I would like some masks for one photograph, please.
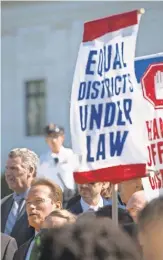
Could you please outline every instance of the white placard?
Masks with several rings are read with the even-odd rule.
[[[80,168],[74,175],[76,182],[110,181],[115,182],[145,176],[145,171],[147,159],[147,151],[146,149],[147,135],[144,124],[145,118],[142,108],[145,102],[142,93],[141,87],[137,87],[137,81],[135,75],[134,63],[136,42],[140,16],[136,10],[132,12],[126,13],[86,23],[84,29],[83,41],[80,46],[72,88],[70,118],[72,142],[73,150],[82,158]]]
[[[151,173],[149,177],[142,178],[142,182],[144,189],[147,200],[150,201],[155,198],[159,197],[159,196],[163,195],[163,174],[159,174]]]

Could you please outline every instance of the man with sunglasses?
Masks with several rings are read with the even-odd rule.
[[[64,138],[64,129],[61,127],[54,124],[50,124],[45,127],[45,140],[49,147],[49,151],[45,154],[43,154],[40,158],[40,165],[38,169],[38,174],[46,177],[50,179],[55,181],[62,189],[64,193],[64,201],[66,201],[72,197],[74,195],[75,191],[75,185],[73,176],[73,172],[77,166],[77,157],[73,154],[72,150],[63,146]]]

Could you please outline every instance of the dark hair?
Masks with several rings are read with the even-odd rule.
[[[129,223],[122,225],[123,230],[133,239],[137,242],[137,224],[133,222],[134,223]]]
[[[129,214],[126,209],[120,208],[118,208],[118,218],[119,224],[124,224],[133,223],[133,219],[132,218]],[[107,217],[112,218],[112,205],[107,205],[103,207],[96,212],[96,216],[99,217]]]
[[[137,248],[128,236],[119,229],[114,226],[111,220],[104,218],[103,217],[103,221],[100,217],[99,219],[93,218],[93,222],[91,217],[89,221],[87,218],[85,222],[83,218],[83,220],[71,225],[67,225],[60,228],[49,230],[42,240],[41,245],[41,252],[39,260],[46,260],[44,259],[53,260],[90,260],[94,259],[99,260],[140,260],[140,256]]]
[[[64,135],[64,128],[56,125],[52,123],[48,125],[47,125],[44,130],[46,136],[56,137],[57,136]]]
[[[138,218],[138,230],[141,231],[145,229],[148,225],[154,222],[157,223],[160,221],[162,222],[163,220],[163,196],[160,197],[155,199],[154,199],[144,207],[144,209],[139,213]]]
[[[63,199],[63,193],[59,185],[58,185],[52,181],[48,179],[44,178],[37,178],[39,179],[34,179],[34,181],[32,183],[31,188],[35,186],[44,185],[50,188],[51,192],[50,198],[51,196],[52,200],[56,202],[59,201],[62,203]]]

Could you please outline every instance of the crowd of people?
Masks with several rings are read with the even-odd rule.
[[[4,260],[114,260],[163,260],[163,249],[162,245],[163,237],[163,198],[161,197],[155,199],[150,202],[147,202],[141,181],[141,179],[137,179],[123,182],[119,184],[118,203],[118,228],[112,219],[112,185],[108,182],[103,183],[99,182],[80,184],[75,184],[73,178],[73,172],[78,163],[78,159],[73,153],[71,149],[68,149],[63,146],[64,136],[64,129],[53,124],[49,124],[45,129],[45,139],[50,149],[47,153],[39,158],[36,153],[26,148],[15,148],[9,152],[6,164],[5,174],[6,182],[13,193],[5,197],[1,201],[1,259]]]

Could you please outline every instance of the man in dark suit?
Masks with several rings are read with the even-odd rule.
[[[41,230],[45,219],[51,212],[58,208],[59,210],[62,206],[63,195],[61,189],[58,185],[47,179],[41,179],[41,178],[36,180],[32,183],[31,188],[27,196],[26,201],[26,207],[28,218],[29,223],[35,230],[35,235],[25,243],[21,246],[19,248],[15,254],[14,259],[15,260],[37,260],[37,256],[35,254],[35,247],[34,247],[43,231]]]
[[[19,247],[19,248],[15,253],[13,260],[26,260],[26,256],[29,248],[30,248],[30,244],[31,244],[34,238],[34,236],[31,238],[22,245]]]
[[[5,234],[1,233],[1,260],[13,260],[14,255],[16,250],[17,250],[17,244],[15,239]]]
[[[31,227],[29,225],[25,208],[25,199],[27,195],[30,188],[32,182],[36,175],[36,171],[39,160],[37,155],[32,151],[25,148],[17,148],[9,152],[8,159],[6,164],[6,168],[5,175],[6,181],[10,189],[14,191],[14,193],[10,195],[3,198],[1,202],[1,230],[2,232],[11,236],[15,238],[19,247],[20,245],[24,243],[34,235],[34,229]]]
[[[111,200],[107,200],[101,197],[101,192],[103,187],[103,183],[101,182],[95,182],[97,183],[78,184],[78,188],[80,196],[78,200],[68,208],[68,210],[72,212],[74,214],[78,215],[85,212],[90,211],[96,211],[106,205],[111,205]]]

